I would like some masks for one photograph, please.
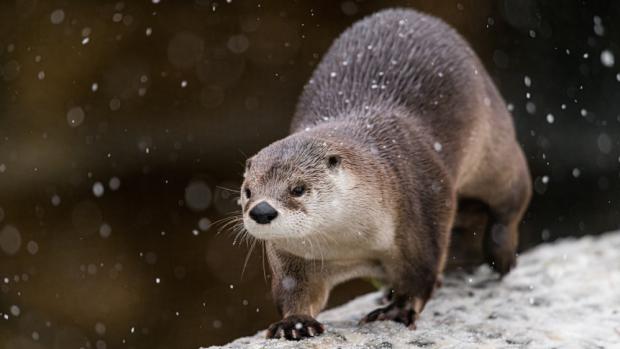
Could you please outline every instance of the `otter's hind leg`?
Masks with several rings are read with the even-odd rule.
[[[483,244],[483,251],[488,264],[502,276],[509,272],[516,265],[516,253],[518,245],[518,227],[528,205],[531,195],[531,180],[525,159],[520,149],[516,149],[515,158],[509,169],[512,173],[499,177],[500,181],[495,181],[492,194],[488,196],[486,201],[490,208],[489,219],[486,229]]]
[[[482,243],[489,216],[489,207],[483,201],[467,198],[459,198],[458,204],[458,208],[451,234],[450,249],[447,265],[447,269],[469,269],[478,266],[483,260]]]

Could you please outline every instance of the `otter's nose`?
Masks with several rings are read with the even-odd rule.
[[[266,202],[262,201],[252,208],[252,209],[249,213],[250,217],[258,223],[261,224],[267,224],[277,217],[278,213],[273,207]]]

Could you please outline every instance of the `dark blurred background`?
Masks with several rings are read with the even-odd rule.
[[[529,0],[457,1],[299,1],[207,0],[75,1],[7,0],[0,3],[0,348],[188,348],[225,343],[233,338],[254,333],[276,319],[260,249],[255,251],[242,278],[241,271],[247,250],[226,227],[218,236],[217,220],[236,210],[236,194],[245,158],[285,134],[300,90],[332,40],[353,22],[384,7],[413,7],[435,15],[454,26],[473,45],[513,111],[519,139],[527,153],[536,192],[522,228],[521,249],[562,237],[599,233],[619,227],[620,171],[620,61],[620,1],[572,1],[552,2]],[[358,280],[338,288],[330,304],[336,304],[373,288]]]

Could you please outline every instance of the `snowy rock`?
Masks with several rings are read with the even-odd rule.
[[[297,342],[282,340],[266,340],[262,331],[253,336],[239,339],[222,347],[231,349],[244,348],[437,348],[617,348],[620,341],[620,231],[599,236],[565,240],[539,246],[518,257],[518,267],[501,281],[484,266],[479,268],[472,274],[458,272],[447,275],[443,286],[428,304],[417,323],[417,330],[412,331],[397,323],[381,322],[358,326],[357,322],[363,315],[377,307],[378,293],[364,295],[342,306],[324,312],[318,318],[326,325],[326,334]]]

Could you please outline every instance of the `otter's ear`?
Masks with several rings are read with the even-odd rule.
[[[333,169],[337,168],[340,165],[341,161],[341,157],[338,155],[334,154],[327,156],[327,165],[329,169]]]

